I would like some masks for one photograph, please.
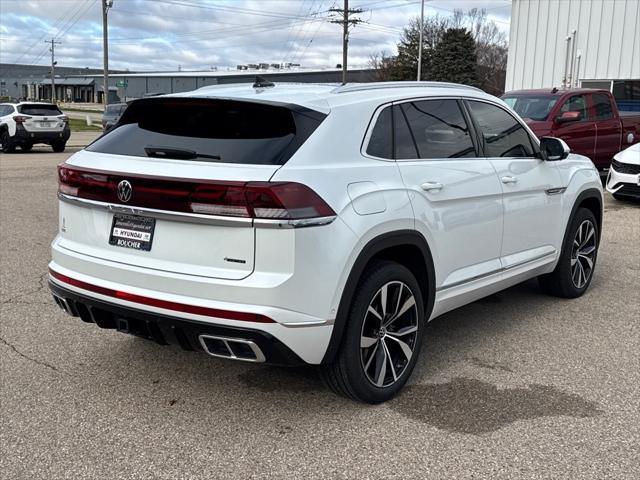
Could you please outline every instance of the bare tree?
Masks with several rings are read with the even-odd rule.
[[[499,94],[504,90],[504,71],[506,70],[507,46],[506,34],[493,21],[488,18],[485,10],[475,8],[465,12],[457,9],[451,17],[436,15],[425,18],[423,33],[423,60],[421,77],[425,79],[431,79],[431,63],[435,50],[442,40],[444,33],[451,28],[463,28],[469,31],[474,40],[478,66],[477,71],[480,86],[490,93]],[[382,52],[371,57],[370,65],[378,71],[378,78],[388,80],[412,80],[416,77],[420,23],[418,18],[414,18],[404,29],[397,45],[398,53],[395,57]]]

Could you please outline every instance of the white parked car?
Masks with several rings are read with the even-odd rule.
[[[615,155],[608,173],[606,185],[607,190],[617,199],[631,198],[640,199],[640,143],[631,146]]]
[[[34,144],[42,143],[50,145],[54,152],[64,152],[70,133],[68,119],[56,105],[50,103],[36,102],[22,102],[18,103],[0,103],[0,150],[4,153],[11,153],[19,146],[23,151],[30,151]]]
[[[320,364],[323,378],[334,391],[364,402],[383,402],[399,391],[410,375],[420,351],[426,322],[446,312],[536,276],[544,291],[569,299],[584,294],[593,276],[602,222],[602,188],[597,170],[588,158],[570,154],[563,141],[546,137],[540,143],[523,122],[500,100],[471,87],[437,83],[400,82],[342,86],[308,85],[241,85],[208,87],[192,92],[135,101],[128,107],[117,127],[59,167],[60,231],[53,244],[49,283],[59,307],[87,322],[226,358],[280,364]]]

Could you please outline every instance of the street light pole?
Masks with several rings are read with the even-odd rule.
[[[422,0],[421,3],[420,27],[419,38],[418,64],[417,73],[417,81],[421,80],[422,55],[423,45],[423,41],[424,19],[424,0]]]
[[[113,0],[101,0],[102,6],[103,34],[103,66],[104,70],[103,75],[103,79],[104,83],[103,88],[103,103],[106,109],[108,102],[108,94],[109,90],[108,85],[108,20],[107,15],[108,9],[113,6]]]

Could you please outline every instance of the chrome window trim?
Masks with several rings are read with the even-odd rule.
[[[378,105],[370,121],[362,143],[360,152],[363,157],[375,160],[389,162],[412,162],[423,161],[427,162],[436,161],[441,161],[487,159],[487,157],[438,158],[422,159],[418,158],[412,159],[388,159],[374,156],[367,153],[368,145],[379,115],[384,108],[391,106],[418,101],[439,100],[463,100],[478,101],[490,104],[500,108],[513,117],[513,113],[500,104],[489,99],[480,98],[473,96],[460,95],[444,96],[441,95],[437,96],[430,96],[426,97],[420,96],[391,101]],[[529,135],[536,143],[539,147],[539,141],[526,124],[514,117],[517,122],[525,128]],[[513,157],[516,158],[530,158],[528,157]]]
[[[288,220],[280,219],[256,219],[241,217],[228,217],[161,210],[120,205],[74,197],[58,192],[58,197],[61,201],[86,208],[92,208],[115,213],[121,213],[133,215],[148,215],[158,219],[190,223],[230,227],[282,228],[300,228],[325,225],[332,223],[337,217],[331,216],[303,219]]]

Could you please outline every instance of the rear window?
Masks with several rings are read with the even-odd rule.
[[[18,111],[24,115],[41,116],[52,116],[61,115],[62,113],[59,108],[55,105],[39,104],[24,104],[18,106]]]
[[[125,111],[118,126],[89,146],[86,150],[104,153],[133,156],[145,156],[225,163],[283,165],[307,139],[327,115],[301,107],[216,99],[156,98],[135,101]]]
[[[554,95],[532,95],[530,96],[503,96],[502,99],[506,104],[523,118],[526,118],[537,121],[542,121],[546,119],[559,98]]]
[[[120,114],[123,110],[123,106],[119,104],[115,104],[111,105],[108,105],[105,112],[108,116],[109,115],[115,116]]]

